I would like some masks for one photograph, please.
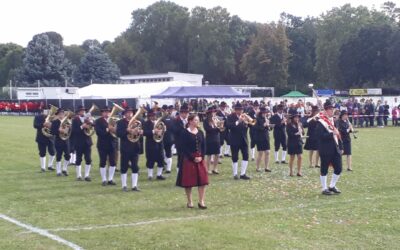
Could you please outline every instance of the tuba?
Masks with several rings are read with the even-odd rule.
[[[160,135],[156,134],[153,135],[153,137],[154,141],[158,143],[162,141],[165,133],[166,131],[166,126],[164,122],[162,120],[166,117],[168,116],[168,112],[163,111],[161,117],[156,120],[154,127],[154,129],[160,130],[163,132]]]
[[[246,124],[253,126],[256,124],[256,120],[252,118],[247,114],[246,113],[242,113],[240,116],[241,118],[242,116],[242,118]]]
[[[111,111],[109,118],[107,120],[109,126],[116,128],[116,125],[119,119],[115,117],[114,116],[118,114],[120,112],[124,110],[122,107],[114,103],[113,105],[114,105]],[[112,132],[110,132],[111,135],[116,138],[117,137],[116,133]]]
[[[139,116],[140,116],[146,112],[146,109],[142,106],[140,106],[138,110],[135,114],[130,120],[127,128],[134,129],[138,128],[138,130],[142,130],[142,124],[140,120],[139,121]],[[139,133],[129,133],[127,136],[129,141],[134,142],[132,143],[138,142],[141,136]]]
[[[92,136],[94,133],[95,132],[94,127],[94,122],[92,114],[93,113],[100,110],[99,109],[96,104],[92,104],[92,106],[86,114],[85,120],[84,122],[89,125],[89,128],[85,128],[84,131],[84,133],[88,136]]]
[[[60,127],[66,131],[62,133],[59,135],[62,140],[66,140],[70,138],[72,130],[72,126],[71,117],[73,116],[73,112],[69,111],[67,111],[64,118],[61,121]]]
[[[54,119],[55,115],[56,112],[58,108],[56,106],[50,105],[50,110],[49,108],[48,114],[46,118],[44,123],[46,123],[50,122]],[[49,137],[54,136],[51,133],[51,129],[47,127],[43,127],[42,130],[43,135],[47,137]]]

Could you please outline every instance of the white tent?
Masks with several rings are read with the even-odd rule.
[[[135,98],[150,98],[151,95],[159,94],[165,90],[169,87],[194,86],[193,84],[187,82],[181,81],[172,81],[168,82],[145,83],[133,84],[93,84],[79,89],[78,92],[79,98],[84,99],[112,99]]]

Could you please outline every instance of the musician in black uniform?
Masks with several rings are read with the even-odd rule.
[[[77,112],[77,116],[73,119],[72,124],[72,136],[75,144],[76,156],[76,173],[78,181],[82,180],[81,169],[82,158],[84,157],[85,161],[85,165],[84,180],[90,183],[91,179],[90,177],[91,163],[92,162],[91,155],[91,146],[93,145],[91,136],[85,134],[85,130],[87,130],[92,126],[93,126],[92,122],[85,112],[87,111],[83,106],[79,106]]]
[[[268,112],[266,108],[265,107],[261,107],[259,113],[257,114],[256,123],[253,127],[254,131],[254,137],[257,148],[258,153],[256,163],[256,170],[257,172],[261,171],[260,168],[261,161],[264,155],[264,171],[267,172],[271,172],[269,166],[270,146],[269,131],[271,128],[271,124],[270,126],[269,120],[266,116]]]
[[[347,111],[341,111],[338,123],[338,129],[340,133],[343,145],[343,153],[342,155],[346,156],[347,169],[348,171],[352,171],[352,161],[351,154],[352,156],[351,149],[351,142],[350,133],[354,132],[353,128],[348,119],[348,115]]]
[[[306,123],[305,123],[304,127],[308,128],[307,133],[307,138],[305,144],[304,149],[309,151],[309,157],[310,167],[313,168],[319,168],[319,158],[318,147],[317,142],[318,144],[318,139],[316,133],[316,129],[318,122],[316,117],[315,116],[319,113],[319,109],[318,106],[312,106],[312,109],[311,114],[308,118]]]
[[[69,137],[65,140],[61,139],[60,134],[60,133],[64,133],[67,132],[66,129],[61,127],[61,122],[64,118],[64,110],[60,108],[59,108],[55,114],[58,117],[52,121],[51,129],[51,133],[55,136],[56,161],[56,172],[57,176],[62,176],[62,174],[68,177],[68,173],[67,169],[69,162],[71,155],[70,157],[69,142]],[[61,163],[62,155],[64,152],[64,162],[63,167],[61,172]]]
[[[181,167],[182,161],[183,160],[182,149],[183,146],[180,140],[181,133],[186,129],[187,123],[187,119],[189,111],[187,104],[183,104],[180,108],[179,115],[174,121],[172,127],[175,141],[175,145],[177,152],[177,166],[178,172]]]
[[[322,187],[322,194],[325,195],[338,194],[341,192],[336,188],[336,184],[339,179],[340,175],[342,171],[342,157],[341,159],[342,149],[343,149],[340,137],[340,133],[334,125],[333,117],[334,115],[334,110],[333,106],[328,99],[324,104],[324,108],[325,112],[321,114],[318,120],[318,124],[316,130],[318,141],[318,149],[320,156],[321,160],[320,179]],[[333,166],[334,172],[328,189],[327,180],[328,169],[331,164]]]
[[[138,175],[139,169],[138,165],[139,155],[143,152],[142,145],[140,141],[133,142],[128,139],[128,133],[138,135],[143,135],[143,130],[136,128],[129,128],[128,126],[133,114],[134,109],[127,107],[123,114],[125,118],[118,121],[117,124],[117,135],[120,139],[120,150],[121,158],[120,162],[121,170],[121,182],[123,191],[128,191],[127,186],[127,172],[130,167],[132,170],[132,191],[140,191],[138,187]]]
[[[273,132],[274,140],[275,151],[274,153],[275,163],[279,163],[286,164],[286,161],[287,145],[285,129],[286,125],[286,120],[285,115],[283,112],[284,107],[280,103],[277,107],[277,112],[271,117],[270,122],[270,123],[275,125],[274,126]],[[281,161],[279,161],[279,150],[281,145],[282,147],[282,152]]]
[[[109,121],[108,121],[111,110],[107,107],[104,107],[101,111],[101,117],[95,121],[95,129],[97,136],[97,147],[99,155],[100,160],[99,165],[100,169],[100,173],[102,180],[102,186],[111,185],[116,185],[113,179],[115,172],[116,166],[115,155],[115,142],[117,139],[112,134],[112,132],[115,136],[116,131],[115,127],[109,125]],[[107,158],[109,163],[108,176],[108,182],[107,179],[107,168],[106,170]]]
[[[246,174],[248,164],[248,160],[249,156],[248,153],[248,140],[247,135],[248,129],[248,125],[244,117],[242,116],[243,112],[243,108],[241,104],[237,103],[234,107],[235,111],[230,115],[229,115],[227,119],[226,126],[229,130],[229,137],[232,155],[232,163],[233,175],[235,180],[241,179],[246,180],[251,179]],[[242,160],[240,178],[238,175],[238,156],[240,150],[242,154]]]
[[[227,129],[225,125],[225,130],[220,133],[220,155],[221,159],[223,156],[229,156],[230,154],[230,147],[229,136],[229,132],[228,127]],[[222,101],[219,106],[219,110],[218,110],[216,115],[224,120],[224,124],[226,125],[226,121],[228,114],[226,111],[229,107],[227,106],[226,102]],[[224,148],[224,143],[225,145],[225,151]]]
[[[205,141],[206,147],[205,155],[207,156],[207,160],[208,172],[211,174],[219,174],[218,169],[218,161],[220,150],[220,130],[217,125],[213,117],[216,115],[216,111],[214,107],[208,107],[206,114],[206,119],[203,123],[203,126],[206,133],[206,137]],[[213,158],[213,162],[211,164],[211,158]]]
[[[173,130],[172,125],[173,127],[173,119],[172,115],[173,107],[172,105],[168,107],[167,105],[163,105],[162,107],[163,111],[168,113],[168,115],[162,120],[166,127],[166,130],[164,134],[163,141],[164,151],[165,153],[166,171],[167,174],[171,173],[172,165],[172,146],[174,143]]]
[[[255,131],[254,130],[253,126],[249,126],[250,142],[251,156],[251,160],[254,161],[255,159],[255,152],[256,140],[254,134]],[[257,100],[253,103],[253,106],[251,106],[249,111],[248,114],[252,119],[256,120],[258,112],[259,112],[259,104]]]
[[[156,163],[158,168],[157,169],[157,175],[156,180],[165,180],[165,178],[162,174],[164,168],[163,157],[163,149],[164,149],[162,141],[158,142],[155,141],[154,138],[155,135],[161,135],[161,130],[155,128],[156,119],[156,115],[153,109],[147,112],[147,119],[143,125],[143,134],[146,138],[145,146],[146,160],[146,164],[148,171],[148,179],[151,180],[153,179],[153,172],[154,164]]]
[[[304,135],[304,131],[301,124],[300,120],[300,116],[296,110],[290,110],[289,113],[290,117],[289,122],[286,127],[287,137],[288,135],[288,143],[287,141],[288,149],[288,154],[290,155],[289,166],[289,176],[294,176],[293,171],[293,165],[295,157],[297,156],[297,176],[302,177],[301,171],[302,161],[302,151],[303,145],[302,136]]]
[[[33,126],[37,131],[35,141],[37,142],[39,151],[40,161],[41,171],[45,173],[46,167],[46,150],[49,153],[48,170],[56,170],[53,168],[53,164],[55,156],[54,139],[54,134],[49,137],[45,136],[42,131],[43,127],[51,128],[51,122],[49,122],[45,123],[46,118],[47,116],[43,114],[38,114],[40,115],[35,116]]]

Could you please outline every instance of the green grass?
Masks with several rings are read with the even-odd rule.
[[[287,165],[272,165],[273,172],[269,174],[255,172],[255,162],[250,162],[248,174],[253,177],[251,181],[234,181],[231,176],[230,158],[224,159],[219,176],[211,176],[206,199],[209,210],[187,209],[183,190],[174,186],[176,175],[175,171],[165,182],[147,181],[143,155],[140,160],[141,174],[139,182],[142,192],[121,192],[119,174],[115,175],[118,187],[102,187],[100,181],[97,150],[93,147],[92,183],[76,182],[74,167],[69,168],[70,176],[61,178],[55,176],[54,172],[39,173],[39,164],[37,147],[34,141],[35,132],[32,126],[32,117],[0,117],[0,213],[55,234],[86,249],[400,249],[400,234],[399,167],[399,128],[371,129],[361,129],[357,140],[353,140],[354,173],[344,172],[338,184],[343,193],[337,196],[326,197],[320,196],[319,169],[309,169],[307,160],[303,162],[305,176],[301,178],[289,178]],[[64,245],[0,219],[0,249],[69,249]],[[130,225],[103,228],[95,226],[130,224]],[[197,200],[197,191],[193,197]],[[67,228],[80,229],[72,231]]]

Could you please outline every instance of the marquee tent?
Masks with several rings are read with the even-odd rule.
[[[235,90],[231,87],[221,86],[203,86],[199,87],[195,86],[184,86],[182,87],[170,87],[164,91],[160,92],[161,93],[155,95],[151,95],[151,98],[155,98],[159,99],[166,98],[245,98],[250,96],[249,94],[241,93]]]

